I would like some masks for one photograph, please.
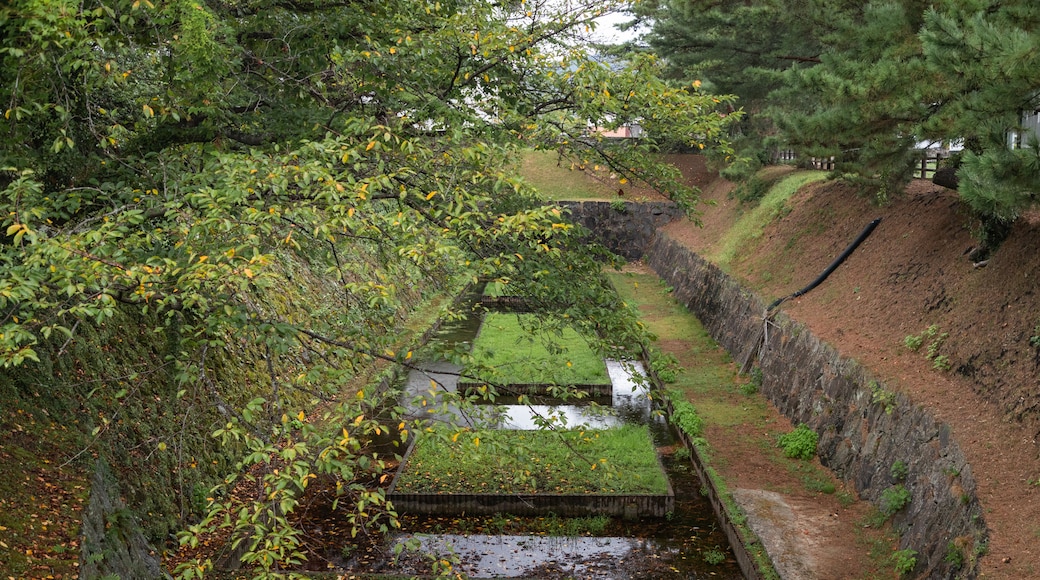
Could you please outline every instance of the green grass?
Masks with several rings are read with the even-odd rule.
[[[656,452],[646,426],[624,426],[608,430],[555,432],[551,431],[463,430],[437,429],[423,434],[417,442],[395,490],[403,493],[447,493],[658,494],[667,493],[667,480],[658,463]]]
[[[501,384],[549,383],[562,385],[573,384],[606,384],[610,382],[604,361],[578,332],[570,328],[564,328],[560,334],[544,333],[534,336],[523,329],[524,324],[531,322],[531,315],[521,315],[498,313],[488,313],[473,346],[474,366],[467,370],[466,374],[479,376],[484,380]]]
[[[565,158],[561,160],[556,152],[531,150],[523,152],[521,174],[525,180],[536,188],[542,198],[550,201],[565,200],[583,200],[588,199],[601,200],[610,198],[610,192],[606,186],[598,183],[579,169],[571,169],[571,161]]]
[[[799,189],[807,184],[825,179],[828,172],[820,171],[799,171],[785,177],[772,186],[755,208],[743,215],[736,224],[726,232],[718,245],[715,254],[706,257],[724,269],[730,265],[744,245],[749,241],[759,237],[766,226],[783,213],[787,200]]]

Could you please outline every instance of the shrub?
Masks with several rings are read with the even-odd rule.
[[[909,335],[904,338],[904,345],[910,350],[915,352],[919,350],[923,344],[923,337],[919,335]]]
[[[690,450],[685,447],[681,447],[675,451],[673,456],[675,460],[685,462],[690,460],[692,455]]]
[[[917,551],[910,549],[896,551],[893,555],[893,560],[896,572],[901,576],[908,575],[912,573],[917,563]]]
[[[726,554],[717,546],[708,550],[703,555],[704,561],[710,565],[717,565],[723,563],[726,559]]]
[[[739,387],[739,391],[746,396],[751,396],[759,391],[763,382],[763,372],[760,367],[756,367],[751,370],[749,377],[750,380]]]
[[[948,544],[946,553],[943,561],[950,564],[952,568],[957,569],[963,566],[965,557],[963,552],[959,546],[954,541],[950,541]]]
[[[818,442],[818,434],[805,424],[800,424],[796,429],[789,433],[782,435],[778,438],[778,445],[783,451],[785,456],[789,458],[810,459],[815,456]]]
[[[890,517],[907,505],[911,499],[911,494],[902,484],[891,487],[882,492],[879,505],[879,509],[886,517]]]
[[[893,463],[890,469],[890,474],[895,481],[904,481],[908,474],[908,467],[905,462],[900,460]]]
[[[672,423],[678,428],[692,438],[700,437],[703,433],[704,424],[703,420],[699,415],[695,407],[687,401],[683,400],[673,401],[673,412],[671,418]]]
[[[657,375],[660,380],[667,384],[675,383],[678,378],[679,373],[682,371],[682,367],[677,358],[673,355],[669,353],[664,353],[654,348],[651,352],[651,368]]]

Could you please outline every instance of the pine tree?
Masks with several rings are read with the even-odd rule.
[[[1028,1],[997,2],[977,1],[966,3],[948,3],[944,7],[927,11],[921,36],[928,66],[953,86],[939,113],[929,121],[927,129],[965,138],[968,145],[958,175],[961,196],[984,221],[984,236],[999,238],[1000,232],[1026,209],[1040,201],[1040,146],[1035,135],[1025,134],[1020,147],[1015,146],[1015,135],[1021,132],[1020,124],[1022,113],[1032,113],[1040,107],[1040,6]]]
[[[932,104],[941,90],[940,80],[926,67],[918,34],[922,17],[921,1],[913,0],[891,0],[854,7],[820,6],[827,9],[834,29],[822,38],[826,46],[819,66],[787,74],[788,86],[774,94],[773,115],[792,145],[803,154],[835,158],[837,173],[855,177],[883,198],[898,190],[909,178],[917,153],[914,145],[925,136],[917,128],[933,114]]]
[[[773,125],[761,114],[769,95],[783,83],[782,73],[789,68],[811,66],[816,63],[821,49],[806,14],[812,1],[780,2],[769,0],[763,2],[686,0],[666,0],[659,3],[640,3],[635,5],[638,14],[653,21],[653,28],[647,39],[651,47],[666,60],[668,74],[686,81],[701,83],[710,90],[738,95],[742,109],[746,114],[741,123],[734,126],[735,145],[741,148],[745,173],[768,159],[763,138],[774,132]]]

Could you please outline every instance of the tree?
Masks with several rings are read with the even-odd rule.
[[[919,131],[921,123],[933,114],[932,107],[938,97],[937,76],[926,67],[917,33],[923,19],[923,3],[916,0],[900,0],[843,6],[838,3],[824,3],[820,8],[831,22],[832,29],[821,39],[825,47],[818,66],[788,72],[788,85],[774,96],[779,101],[772,115],[793,147],[806,155],[836,158],[836,173],[852,176],[865,183],[883,199],[899,191],[908,180],[917,156],[914,145],[926,136]]]
[[[291,515],[314,480],[329,484],[336,501],[349,507],[353,533],[376,533],[395,524],[378,482],[387,468],[367,443],[373,434],[406,425],[392,393],[356,384],[373,364],[410,365],[402,316],[438,292],[454,292],[461,281],[485,278],[516,287],[539,307],[541,326],[575,324],[634,339],[640,331],[598,278],[602,258],[556,208],[542,205],[512,173],[518,147],[558,148],[580,161],[605,162],[622,178],[648,181],[689,206],[697,195],[652,158],[662,142],[713,145],[736,117],[716,113],[729,99],[661,82],[658,63],[650,56],[613,64],[591,57],[580,36],[613,3],[524,1],[505,5],[464,1],[247,0],[242,2],[17,0],[0,8],[0,89],[5,137],[0,146],[4,241],[0,249],[0,359],[6,367],[34,361],[48,340],[74,338],[80,323],[103,324],[126,310],[139,312],[176,341],[174,364],[179,398],[199,391],[226,412],[226,424],[214,433],[243,461],[183,543],[191,544],[214,526],[232,528],[245,560],[262,574],[277,574],[305,556]],[[214,380],[213,352],[235,347],[255,353],[268,375],[267,393],[234,410],[235,395]],[[293,285],[296,262],[337,281],[333,309],[278,300],[278,292]],[[628,148],[614,147],[590,129],[640,120],[651,136]],[[237,477],[254,478],[259,494],[244,503],[230,495]],[[319,422],[304,411],[300,396],[336,402]],[[208,567],[202,561],[182,569],[183,577],[200,576]]]
[[[1037,108],[1036,48],[1037,9],[1029,2],[885,0],[863,3],[840,0],[817,0],[789,5],[764,0],[752,2],[690,2],[650,3],[643,11],[656,20],[651,42],[671,67],[689,75],[703,74],[748,100],[760,99],[774,123],[750,129],[796,149],[802,156],[835,157],[835,175],[855,180],[884,199],[900,189],[909,180],[920,142],[963,143],[966,148],[958,171],[961,195],[982,223],[979,233],[985,245],[998,244],[1017,215],[1037,202],[1038,149],[1027,136],[1020,147],[1008,147],[1021,132],[1021,115]],[[785,53],[804,56],[789,66],[770,67],[769,60]]]
[[[741,172],[745,176],[768,161],[768,140],[776,132],[773,123],[763,114],[772,94],[784,84],[783,72],[789,69],[811,66],[819,62],[821,23],[812,17],[811,2],[745,2],[682,0],[642,2],[633,6],[637,16],[653,21],[652,31],[647,37],[648,45],[666,60],[666,71],[670,77],[701,83],[710,90],[735,94],[745,115],[740,124],[733,126],[733,137],[742,159],[737,165],[748,164]]]
[[[958,174],[961,196],[984,221],[983,237],[996,237],[992,241],[998,243],[1012,222],[1026,209],[1036,204],[1040,190],[1040,154],[1035,135],[1026,136],[1022,147],[1010,147],[1013,135],[1019,132],[1022,112],[1030,113],[1040,106],[1040,79],[1037,75],[1036,47],[1040,37],[1037,32],[1040,12],[1029,2],[971,2],[944,4],[926,11],[921,37],[927,64],[955,88],[945,98],[941,112],[930,120],[927,128],[931,131],[964,138],[967,146]]]

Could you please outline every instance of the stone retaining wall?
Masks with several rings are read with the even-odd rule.
[[[612,251],[628,260],[638,260],[655,236],[657,228],[683,216],[683,212],[672,202],[653,202],[639,203],[617,201],[618,202],[558,202],[558,205],[571,211],[571,219],[594,232],[596,240]]]
[[[820,435],[818,451],[822,463],[855,488],[861,497],[878,504],[900,484],[910,492],[910,501],[893,515],[892,522],[900,534],[900,548],[918,552],[915,576],[931,578],[975,578],[978,574],[978,557],[985,553],[988,535],[971,468],[952,436],[949,426],[936,420],[926,408],[912,404],[905,396],[893,392],[861,366],[811,334],[810,329],[780,313],[764,326],[765,303],[715,266],[656,230],[681,214],[657,204],[640,211],[627,206],[626,219],[608,219],[612,204],[586,202],[571,205],[574,220],[590,228],[603,244],[630,259],[643,258],[656,273],[675,289],[673,294],[699,318],[716,341],[729,351],[738,364],[746,361],[757,366],[763,374],[762,394],[794,423],[805,423]],[[905,476],[893,475],[893,465],[905,466]]]
[[[910,491],[910,502],[894,514],[892,522],[901,535],[900,547],[918,551],[917,573],[930,578],[976,577],[978,556],[985,552],[987,532],[970,467],[946,425],[939,422],[923,407],[912,405],[906,397],[890,391],[864,368],[812,335],[808,328],[779,313],[763,333],[764,301],[744,289],[721,270],[662,234],[648,248],[645,258],[650,267],[674,288],[674,295],[700,319],[713,337],[741,363],[761,344],[754,361],[763,373],[762,393],[793,423],[805,423],[820,435],[819,450],[820,461],[842,479],[852,484],[862,497],[877,504],[899,484]],[[892,465],[906,465],[906,476],[892,476]]]

